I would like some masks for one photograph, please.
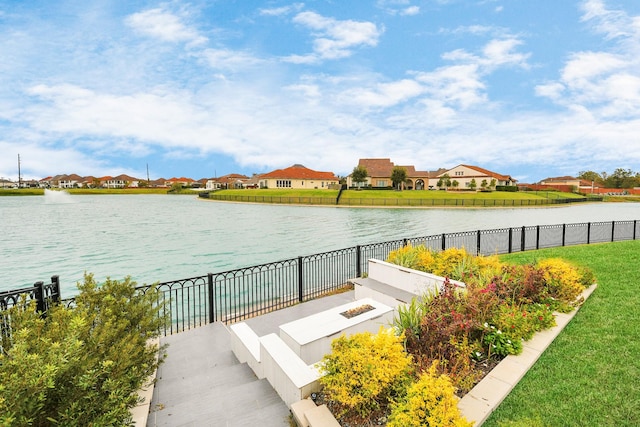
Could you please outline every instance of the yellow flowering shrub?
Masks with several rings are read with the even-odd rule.
[[[363,417],[380,407],[404,392],[411,377],[412,358],[403,349],[404,336],[396,336],[393,331],[381,329],[377,334],[366,332],[347,337],[343,335],[332,342],[332,352],[324,357],[320,364],[324,376],[319,379],[326,397],[339,407],[338,418],[352,411]]]
[[[390,252],[388,257],[387,262],[413,269],[419,269],[419,261],[421,253],[428,250],[423,246],[414,247],[410,245],[406,245],[396,250]]]
[[[444,277],[453,277],[457,266],[464,262],[469,256],[464,248],[463,249],[452,247],[436,254],[435,261],[431,273]]]
[[[557,258],[550,258],[538,262],[537,266],[542,270],[546,281],[547,290],[552,297],[571,304],[585,288],[584,288],[580,270],[565,260]]]
[[[455,388],[448,376],[437,374],[437,363],[433,363],[431,367],[420,376],[419,380],[409,387],[405,399],[393,405],[387,425],[389,427],[416,427],[433,426],[470,427],[474,424],[462,417],[457,406],[457,399],[455,395]]]

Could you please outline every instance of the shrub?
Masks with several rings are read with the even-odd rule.
[[[451,278],[456,270],[456,266],[468,259],[468,255],[465,250],[453,247],[438,253],[437,254],[431,273],[444,277],[448,277]]]
[[[12,338],[0,356],[0,425],[22,425],[45,426],[55,425],[76,426],[85,425],[118,426],[131,422],[130,409],[137,404],[137,391],[159,363],[156,359],[158,348],[147,344],[147,340],[157,336],[163,320],[158,317],[157,292],[152,288],[145,294],[136,293],[134,283],[128,278],[121,282],[109,280],[99,288],[91,275],[86,275],[74,308],[57,305],[48,310],[45,317],[36,312],[33,304],[24,309],[16,306],[9,310],[12,324]]]
[[[575,303],[576,299],[585,288],[583,284],[583,279],[580,270],[568,262],[557,258],[551,258],[540,261],[537,265],[543,272],[544,277],[546,281],[546,288],[549,296],[571,305]]]
[[[375,411],[383,407],[403,393],[411,377],[412,358],[405,352],[402,344],[404,336],[396,336],[391,332],[381,329],[376,335],[368,332],[356,334],[349,337],[343,336],[332,341],[332,352],[324,357],[320,364],[321,369],[325,375],[320,379],[326,399],[335,403],[338,417],[355,415],[366,419]]]
[[[470,427],[474,425],[461,416],[457,406],[457,400],[455,396],[455,389],[450,379],[445,375],[438,375],[435,362],[427,371],[420,375],[419,379],[409,387],[405,398],[393,405],[387,425],[389,427],[409,427],[432,426]]]

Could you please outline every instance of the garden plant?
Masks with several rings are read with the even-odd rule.
[[[138,403],[137,392],[163,359],[157,359],[159,347],[148,342],[158,336],[163,322],[157,292],[152,286],[146,293],[136,292],[136,283],[127,278],[123,281],[109,280],[99,286],[91,275],[85,275],[84,283],[78,285],[80,292],[73,307],[57,303],[44,314],[37,312],[34,305],[24,301],[1,314],[11,332],[2,335],[0,358],[0,426],[51,426],[55,425],[74,426],[121,426],[131,424],[130,410]]]
[[[459,413],[456,405],[457,397],[464,395],[505,356],[522,352],[523,343],[537,332],[555,326],[554,311],[569,312],[581,303],[579,294],[596,280],[591,272],[559,258],[550,258],[523,265],[513,265],[501,262],[497,256],[472,256],[463,249],[452,248],[439,252],[420,246],[406,246],[391,253],[386,261],[445,277],[444,285],[435,293],[425,295],[398,309],[392,327],[376,336],[357,334],[349,338],[342,337],[334,342],[331,353],[323,359],[321,366],[325,374],[321,381],[324,386],[323,397],[343,425],[392,425],[463,426],[470,425]],[[393,361],[402,359],[400,352],[411,362],[406,370],[392,370]],[[382,393],[371,393],[371,380]],[[395,342],[389,341],[389,331],[395,332]],[[393,358],[387,356],[391,345],[395,350]],[[463,282],[465,286],[456,286],[452,280]],[[384,378],[386,383],[378,384]]]

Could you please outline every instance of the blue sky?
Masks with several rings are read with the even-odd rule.
[[[360,158],[382,157],[426,171],[469,163],[512,176],[522,182],[535,182],[550,176],[575,175],[584,170],[612,172],[616,167],[640,171],[640,3],[636,0],[469,0],[247,1],[109,1],[78,0],[0,1],[0,177],[18,180],[17,155],[25,178],[40,178],[61,173],[98,176],[126,174],[145,178],[148,164],[151,178],[183,176],[199,179],[234,173],[262,173],[300,163],[312,169],[348,175]]]

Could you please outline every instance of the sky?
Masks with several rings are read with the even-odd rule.
[[[18,180],[18,155],[22,179],[38,179],[57,174],[104,176],[124,174],[150,179],[178,177],[210,178],[232,173],[251,175],[298,164],[346,177],[362,158],[389,158],[397,165],[413,165],[418,170],[434,170],[464,164],[479,166],[530,183],[589,170],[612,173],[617,167],[640,172],[640,2],[636,0],[313,0],[304,2],[235,0],[156,1],[62,0],[0,0],[0,178]]]

